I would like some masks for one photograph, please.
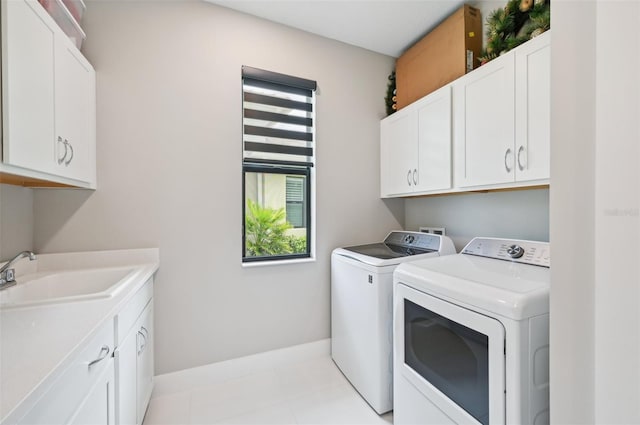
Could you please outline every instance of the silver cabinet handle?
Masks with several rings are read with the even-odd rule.
[[[149,332],[148,331],[144,326],[141,326],[141,331],[145,333],[144,334],[145,340],[148,339]]]
[[[57,141],[58,144],[62,143],[63,144],[65,149],[64,154],[61,158],[58,154],[58,156],[57,161],[59,165],[63,163],[64,162],[68,152],[67,142],[63,140],[60,136],[58,136]]]
[[[136,332],[142,337],[142,340],[140,342],[137,354],[140,355],[145,349],[147,340],[147,336],[141,331]],[[144,329],[145,331],[147,330],[143,327],[140,329]]]
[[[511,174],[512,168],[510,168],[507,162],[507,159],[508,157],[511,153],[511,148],[508,148],[505,153],[504,159],[504,163],[506,171]]]
[[[524,151],[525,150],[524,146],[521,145],[518,150],[517,157],[517,162],[519,170],[522,171],[524,170],[524,165],[522,165],[521,160],[521,155]]]
[[[414,185],[417,185],[418,183],[418,176],[417,169],[414,169],[413,172],[413,181]]]
[[[411,176],[412,173],[411,170],[408,170],[407,177],[407,181],[409,186],[411,186],[412,185]]]
[[[95,364],[101,361],[107,357],[110,352],[110,348],[106,345],[103,345],[101,349],[99,357],[92,361],[88,363],[88,368],[90,368]]]
[[[72,145],[65,139],[64,144],[65,142],[65,146],[68,146],[71,152],[71,154],[70,158],[66,161],[65,162],[65,166],[68,166],[69,164],[72,160],[74,156],[74,151]],[[66,158],[66,153],[65,156]]]

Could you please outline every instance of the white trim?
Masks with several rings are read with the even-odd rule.
[[[307,258],[300,258],[277,260],[269,260],[259,261],[243,262],[242,265],[243,268],[248,268],[265,266],[288,265],[292,264],[309,263],[315,262],[316,258],[312,256]]]

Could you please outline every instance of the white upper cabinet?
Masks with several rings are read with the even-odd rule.
[[[418,156],[419,160],[418,179],[415,189],[419,192],[451,189],[451,135],[452,131],[451,124],[451,86],[445,86],[417,102],[418,142]]]
[[[95,181],[95,73],[92,67],[74,46],[69,42],[59,43],[56,58],[56,93],[61,93],[56,98],[56,156],[57,174],[70,178],[87,182]]]
[[[404,108],[381,121],[381,197],[392,197],[422,195],[535,186],[549,184],[550,174],[550,52],[551,32],[548,31]]]
[[[403,195],[413,195],[438,190],[451,188],[451,90],[449,86],[445,86],[381,121],[381,197],[389,197]]]
[[[55,131],[54,114],[55,103],[54,98],[55,87],[54,72],[55,31],[45,24],[41,14],[34,13],[32,6],[22,1],[3,1],[2,68],[3,120],[3,162],[17,166],[50,173],[54,172],[55,146],[52,139]]]
[[[34,0],[2,0],[2,154],[1,173],[15,175],[72,186],[95,188],[95,70],[38,2]]]
[[[547,184],[549,176],[550,125],[550,32],[547,32],[472,72],[454,82],[455,126],[454,142],[456,155],[455,176],[456,186],[461,188],[480,187],[492,188],[520,186],[531,184]]]
[[[409,106],[382,120],[380,129],[381,135],[381,196],[386,196],[410,193],[413,189],[413,174],[417,172],[417,115],[414,107]]]
[[[517,51],[515,59],[516,63],[516,159],[516,179],[520,181],[546,179],[550,178],[550,44],[551,33],[549,31],[522,45]]]
[[[456,184],[461,187],[475,186],[509,182],[514,180],[513,160],[514,156],[514,133],[515,129],[514,116],[515,95],[514,80],[514,55],[504,55],[468,74],[454,83],[456,167]]]

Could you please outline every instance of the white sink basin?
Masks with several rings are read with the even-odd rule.
[[[57,271],[38,273],[16,278],[18,284],[0,291],[0,308],[4,309],[31,305],[46,304],[102,298],[107,298],[116,295],[125,284],[134,269],[129,267],[89,269],[66,271]]]

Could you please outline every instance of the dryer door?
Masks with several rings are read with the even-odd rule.
[[[395,365],[396,378],[402,382],[396,389],[396,414],[401,423],[405,417],[409,423],[418,420],[457,423],[482,424],[505,424],[505,362],[504,345],[505,331],[503,325],[497,320],[413,289],[398,283],[395,288],[394,339]],[[408,391],[418,391],[430,407],[431,413],[416,404],[417,394],[404,394]],[[402,403],[401,396],[414,401],[410,403]],[[420,412],[402,411],[420,408]]]

